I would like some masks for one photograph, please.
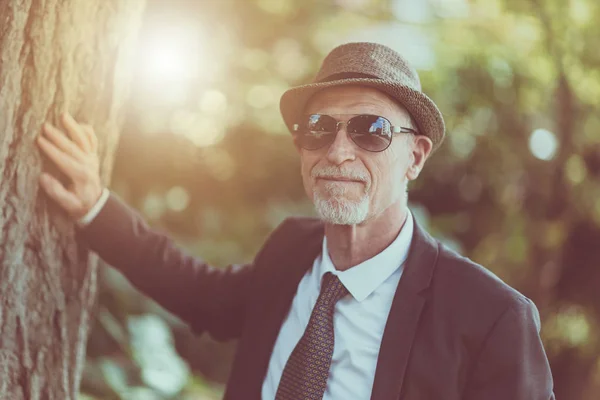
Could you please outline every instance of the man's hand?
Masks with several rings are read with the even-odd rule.
[[[66,188],[59,180],[47,173],[42,173],[40,177],[40,185],[51,198],[55,201],[74,219],[78,219],[84,216],[94,206],[101,196],[103,188],[100,182],[99,167],[99,162],[97,154],[97,139],[93,129],[90,125],[79,124],[67,113],[62,113],[61,118],[63,126],[68,131],[68,136],[57,128],[46,122],[43,127],[43,132],[38,138],[37,142],[40,148],[71,181]]]

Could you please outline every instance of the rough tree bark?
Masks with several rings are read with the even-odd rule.
[[[52,168],[41,156],[34,143],[43,122],[47,119],[59,127],[58,116],[61,111],[69,111],[79,121],[93,124],[99,139],[103,180],[108,183],[119,130],[122,125],[133,51],[145,0],[0,0],[0,399],[76,399],[85,359],[85,351],[96,290],[97,259],[75,243],[73,226],[38,188],[38,177],[42,168]]]

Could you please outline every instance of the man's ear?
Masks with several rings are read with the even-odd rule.
[[[430,138],[426,136],[422,135],[416,135],[413,140],[413,144],[411,152],[412,156],[412,163],[409,167],[407,173],[407,177],[410,181],[416,179],[419,175],[424,166],[425,162],[430,154],[433,148],[433,144]]]

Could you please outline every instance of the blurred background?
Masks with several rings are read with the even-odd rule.
[[[312,215],[313,210],[302,189],[297,155],[278,111],[279,96],[290,86],[311,81],[324,55],[336,45],[350,41],[372,41],[385,44],[403,53],[419,71],[425,91],[443,110],[448,128],[447,139],[409,191],[411,207],[422,224],[445,243],[482,264],[535,301],[543,318],[542,334],[554,374],[557,399],[598,400],[600,391],[600,118],[600,1],[588,0],[149,0],[136,57],[137,63],[126,125],[121,137],[111,187],[154,226],[169,231],[180,246],[218,266],[251,261],[270,231],[289,215]],[[82,399],[220,399],[236,343],[216,343],[206,336],[194,337],[186,326],[135,291],[119,273],[105,267],[100,271],[101,291],[95,326],[88,345],[88,361],[82,385]]]

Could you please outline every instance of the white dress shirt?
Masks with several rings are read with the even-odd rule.
[[[370,259],[345,271],[336,271],[327,251],[327,240],[323,239],[322,252],[315,260],[312,267],[302,278],[288,314],[282,325],[271,355],[266,376],[262,388],[262,400],[274,400],[284,367],[292,351],[304,333],[314,306],[319,295],[322,276],[327,272],[337,275],[350,294],[339,301],[335,306],[334,321],[335,343],[327,385],[323,400],[356,399],[370,399],[381,341],[393,299],[409,250],[414,228],[411,215],[409,211],[406,221],[396,239],[384,250]],[[96,217],[108,199],[109,191],[105,188],[102,196],[90,212],[77,222],[82,226],[88,224]]]
[[[98,214],[104,206],[108,199],[111,192],[106,188],[104,188],[101,195],[99,199],[93,207],[82,217],[77,221],[77,224],[82,227],[88,225]]]
[[[407,257],[413,233],[413,221],[409,212],[406,222],[396,239],[384,250],[372,258],[345,271],[336,271],[327,251],[327,241],[324,237],[322,252],[315,260],[312,267],[302,278],[288,314],[282,325],[271,356],[266,376],[262,388],[262,400],[274,400],[285,364],[304,332],[320,292],[321,277],[328,271],[336,275],[352,295],[343,298],[336,304],[334,315],[334,330],[335,344],[324,400],[345,399],[368,400],[371,394],[380,346],[384,330],[397,286],[403,270],[403,265]]]

